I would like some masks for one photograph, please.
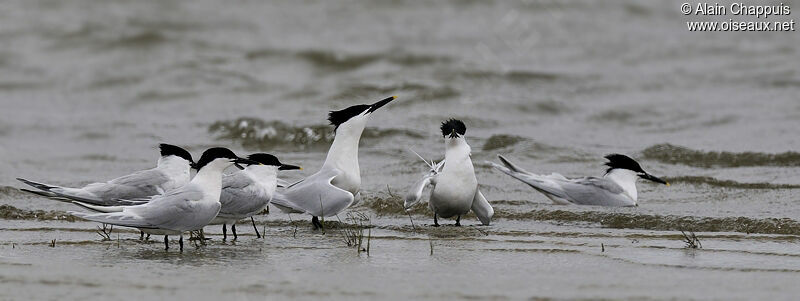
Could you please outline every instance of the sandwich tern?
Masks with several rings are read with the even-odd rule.
[[[472,209],[483,225],[490,225],[494,210],[480,191],[471,159],[471,149],[465,139],[466,126],[461,120],[451,119],[442,123],[440,128],[445,141],[445,159],[437,164],[433,163],[429,164],[432,171],[414,184],[405,199],[404,206],[407,209],[419,202],[424,189],[428,185],[432,186],[428,207],[434,214],[434,226],[439,226],[438,217],[448,218],[456,216],[456,226],[460,226],[461,216],[466,214]]]
[[[275,193],[271,203],[286,213],[306,213],[312,215],[312,223],[316,229],[321,227],[318,217],[326,217],[335,215],[352,205],[357,198],[360,190],[361,181],[358,160],[358,149],[361,135],[372,113],[397,98],[392,96],[371,104],[355,105],[342,110],[330,112],[328,119],[335,128],[335,136],[324,163],[320,171]]]
[[[140,171],[105,182],[92,183],[80,188],[72,188],[40,183],[18,178],[18,180],[40,190],[21,189],[21,190],[43,196],[60,200],[75,201],[101,206],[120,205],[120,199],[134,199],[145,198],[163,193],[184,185],[190,181],[190,171],[193,161],[190,153],[181,147],[168,144],[159,144],[161,157],[160,157],[155,168]]]
[[[180,250],[183,251],[183,232],[199,230],[211,222],[217,215],[221,206],[219,202],[222,188],[222,172],[232,165],[242,168],[238,163],[250,164],[254,161],[236,156],[232,151],[226,148],[216,147],[205,151],[195,165],[198,171],[192,180],[185,185],[160,195],[153,196],[147,203],[131,206],[98,206],[78,201],[72,202],[88,209],[102,213],[67,212],[73,215],[88,220],[108,224],[137,228],[149,234],[165,235],[165,247],[169,250],[168,235],[180,235]]]
[[[569,179],[558,173],[553,173],[549,175],[539,175],[528,172],[512,163],[503,156],[498,155],[499,159],[506,166],[501,166],[492,162],[487,162],[497,169],[527,184],[543,194],[557,204],[570,204],[608,206],[637,206],[637,198],[636,179],[641,178],[669,186],[669,183],[644,171],[634,159],[622,154],[611,154],[605,156],[607,169],[605,174],[602,178],[594,177],[588,177]]]
[[[258,153],[247,156],[254,163],[247,165],[244,169],[222,176],[222,190],[220,198],[221,209],[210,225],[223,225],[223,240],[227,240],[227,224],[231,224],[231,229],[235,240],[237,236],[235,225],[240,219],[250,218],[258,238],[262,238],[254,222],[253,216],[265,209],[273,196],[277,185],[277,174],[279,170],[291,170],[302,169],[298,166],[283,164],[273,154]]]

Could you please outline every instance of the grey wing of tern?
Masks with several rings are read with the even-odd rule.
[[[444,165],[445,159],[437,163],[432,160],[429,162],[412,149],[408,149],[425,163],[429,168],[429,173],[413,184],[405,198],[404,207],[406,210],[418,203],[422,200],[423,190],[429,185],[436,187],[436,177]]]
[[[105,206],[124,205],[125,203],[120,203],[115,200],[120,199],[126,199],[132,196],[152,195],[160,193],[159,186],[169,180],[165,174],[158,170],[154,169],[148,169],[114,179],[107,182],[99,182],[89,184],[82,188],[75,188],[63,187],[35,182],[23,179],[17,179],[29,185],[42,190],[42,193],[34,192],[41,195],[63,200],[66,199],[97,205]]]
[[[615,206],[636,206],[635,202],[624,194],[623,188],[609,179],[592,177],[574,179],[565,181],[560,179],[560,183],[563,193],[567,196],[566,198],[574,203],[582,205]]]
[[[423,191],[427,186],[431,184],[436,175],[426,175],[413,184],[405,198],[404,204],[404,208],[407,210],[418,203],[422,200],[422,195]]]
[[[324,168],[317,173],[307,178],[288,187],[273,199],[275,205],[285,211],[282,207],[289,208],[296,212],[301,210],[306,213],[316,216],[331,216],[340,211],[346,208],[354,201],[354,196],[349,192],[333,185],[331,181],[342,172],[334,168]]]
[[[555,174],[543,176],[530,173],[510,162],[502,156],[498,156],[505,166],[501,166],[493,162],[487,162],[495,168],[525,183],[540,192],[558,198],[563,199],[575,204],[586,205],[615,206],[633,206],[636,204],[631,199],[625,196],[622,187],[608,179],[591,177],[575,179],[568,179],[559,174]]]
[[[494,211],[488,201],[484,196],[479,189],[476,192],[471,208],[483,225],[489,225],[491,221]]]
[[[190,207],[194,206],[193,201],[202,199],[203,193],[199,187],[187,187],[188,185],[183,189],[175,190],[163,195],[156,196],[148,203],[141,205],[123,207],[121,206],[115,207],[121,209],[121,211],[106,213],[97,213],[69,212],[69,213],[87,220],[104,223],[137,228],[164,229],[179,231],[196,227],[204,222],[197,219],[196,210],[190,210]],[[216,209],[212,208],[208,208],[205,210],[219,210],[218,206]]]
[[[235,218],[239,216],[255,214],[262,210],[269,200],[263,200],[267,195],[261,196],[257,194],[257,189],[253,187],[255,183],[242,173],[236,173],[224,177],[220,202],[222,206],[218,216],[225,218]]]

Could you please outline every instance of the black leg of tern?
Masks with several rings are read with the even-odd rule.
[[[459,215],[456,220],[455,226],[461,226],[460,221],[461,216]]]
[[[166,234],[164,237],[165,250],[168,250],[169,248],[168,237]]]
[[[236,223],[232,224],[231,229],[234,237],[234,241],[238,239],[238,236],[236,232],[235,224]]]
[[[315,230],[322,228],[322,226],[317,216],[313,216],[312,219],[312,225],[313,225]]]
[[[144,240],[145,233],[142,231],[140,231],[140,240]]]
[[[222,227],[223,233],[223,240],[224,242],[227,238],[227,229],[226,224],[223,224],[223,229]]]
[[[438,227],[440,226],[438,222],[438,214],[435,213],[434,216],[434,227]]]
[[[251,221],[254,229],[257,235],[257,238],[261,238],[261,236],[257,228],[253,217],[251,215]]]
[[[179,240],[180,252],[183,252],[183,237],[181,233]]]

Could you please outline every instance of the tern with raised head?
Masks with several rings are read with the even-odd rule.
[[[442,123],[440,128],[445,141],[445,160],[436,164],[432,162],[429,166],[432,168],[429,173],[413,185],[405,199],[404,206],[407,210],[421,200],[423,191],[426,186],[432,186],[428,206],[434,214],[434,226],[439,226],[438,217],[448,218],[456,217],[456,226],[460,226],[461,217],[471,210],[475,213],[483,225],[489,225],[494,212],[491,206],[479,189],[471,158],[471,149],[465,140],[466,126],[461,120],[451,119]]]
[[[293,170],[302,169],[298,166],[283,164],[274,155],[263,153],[250,154],[247,159],[254,161],[250,164],[246,165],[244,169],[222,176],[222,190],[220,198],[221,208],[218,214],[209,225],[223,225],[223,240],[227,240],[227,224],[231,224],[231,229],[235,240],[237,236],[235,225],[241,219],[250,218],[258,238],[262,237],[256,228],[253,216],[264,210],[272,199],[278,183],[277,174],[279,170]]]
[[[556,204],[569,204],[607,206],[637,206],[638,196],[636,186],[637,179],[641,178],[669,186],[669,183],[644,171],[638,162],[628,156],[620,154],[605,155],[607,169],[604,177],[588,177],[569,179],[558,173],[553,173],[549,175],[539,175],[528,172],[514,164],[501,155],[497,155],[504,166],[489,162],[494,168],[507,174],[541,192]]]
[[[358,152],[361,135],[372,113],[397,98],[393,96],[371,104],[356,105],[337,111],[330,111],[328,119],[335,128],[335,136],[324,163],[320,171],[277,192],[271,203],[286,213],[306,213],[312,215],[312,223],[316,229],[321,227],[318,217],[326,217],[335,215],[352,205],[356,200],[360,191],[361,181],[358,159]]]
[[[209,224],[217,215],[221,208],[220,199],[222,188],[222,172],[232,165],[242,168],[239,164],[249,164],[254,162],[237,156],[227,148],[215,147],[205,151],[195,165],[198,171],[194,178],[188,183],[183,186],[160,195],[153,196],[147,203],[131,206],[97,206],[77,201],[73,203],[101,213],[89,213],[69,211],[72,215],[88,220],[108,224],[137,228],[149,234],[165,235],[165,247],[169,250],[168,235],[180,235],[180,249],[183,250],[183,232],[198,230]]]
[[[18,180],[39,190],[20,189],[21,190],[43,196],[60,200],[75,201],[101,206],[120,205],[120,199],[134,199],[145,198],[160,194],[182,186],[190,181],[190,170],[193,163],[191,154],[183,148],[168,144],[160,144],[160,157],[155,168],[140,171],[105,182],[92,183],[80,188],[72,188],[40,183],[18,178]]]

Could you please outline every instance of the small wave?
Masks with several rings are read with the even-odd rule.
[[[680,177],[666,178],[666,180],[672,183],[684,183],[696,185],[703,184],[711,186],[731,188],[748,189],[800,189],[800,185],[784,184],[760,183],[744,183],[728,180],[720,180],[712,177],[702,176],[682,176]]]
[[[659,144],[646,148],[643,152],[644,158],[670,164],[681,164],[698,167],[738,167],[761,166],[775,166],[779,167],[792,166],[800,166],[800,153],[796,152],[786,152],[774,154],[755,152],[719,152],[694,150],[689,148],[670,144]]]
[[[79,139],[88,140],[102,140],[111,138],[111,135],[107,133],[90,131],[89,132],[85,132],[79,135],[78,137]]]
[[[778,79],[780,80],[775,80],[768,82],[769,85],[774,87],[781,88],[795,88],[800,87],[800,80],[786,79]]]
[[[470,71],[462,72],[457,74],[467,78],[476,79],[497,80],[523,84],[538,81],[544,81],[549,82],[564,78],[561,75],[553,73],[544,72],[526,71],[517,70],[515,71],[500,72],[496,71]]]
[[[385,61],[394,64],[404,66],[416,66],[450,62],[451,58],[433,55],[414,54],[394,51],[382,53],[353,54],[328,50],[303,50],[297,51],[276,49],[268,48],[247,52],[244,57],[249,60],[256,60],[277,57],[286,57],[291,56],[305,61],[316,67],[330,71],[351,71],[379,61]]]
[[[607,228],[624,229],[637,229],[667,231],[724,232],[734,232],[768,234],[800,235],[800,223],[794,220],[786,218],[767,218],[761,219],[745,217],[706,217],[638,214],[632,213],[619,213],[595,211],[587,212],[576,212],[564,210],[534,210],[526,212],[512,212],[496,208],[496,216],[501,218],[527,220],[528,219],[583,223],[595,223]]]
[[[8,91],[29,90],[33,90],[41,88],[45,84],[37,82],[0,82],[0,91]]]
[[[77,220],[77,218],[62,211],[25,210],[8,205],[0,205],[0,219],[19,220],[61,220],[73,222]]]
[[[652,14],[650,10],[647,6],[640,5],[632,3],[624,3],[623,5],[624,11],[630,15],[646,16],[650,16]]]
[[[23,191],[16,187],[10,186],[0,186],[0,199],[15,200],[23,200],[35,198],[39,198],[39,196],[34,194]]]
[[[142,82],[144,78],[136,76],[112,76],[108,77],[104,77],[94,80],[86,86],[87,88],[97,90],[103,89],[114,88],[125,86],[130,86],[138,84]]]
[[[449,86],[436,87],[415,83],[403,83],[398,85],[380,86],[365,84],[360,84],[349,86],[334,96],[333,99],[350,99],[371,97],[377,95],[409,94],[408,97],[411,100],[436,100],[456,97],[460,95],[459,91]],[[404,104],[411,103],[407,100],[403,100]]]
[[[124,36],[107,42],[103,44],[103,47],[108,48],[148,48],[158,46],[168,41],[167,37],[159,31],[153,30],[144,30],[131,35]]]
[[[175,100],[179,100],[193,98],[198,96],[200,94],[198,92],[190,91],[158,91],[152,90],[150,91],[146,91],[139,93],[136,97],[137,100],[142,101],[152,101]]]
[[[482,147],[484,151],[494,150],[509,147],[515,145],[520,142],[526,140],[524,137],[517,136],[511,135],[500,134],[496,135],[493,135],[488,138]]]
[[[335,135],[333,127],[328,125],[292,126],[279,121],[266,121],[256,118],[240,118],[229,121],[218,121],[209,126],[209,132],[218,134],[218,139],[229,139],[241,143],[244,147],[266,149],[278,147],[286,147],[306,149],[323,149],[329,146]],[[379,139],[394,136],[404,136],[417,139],[423,139],[423,135],[412,131],[399,129],[382,129],[366,128],[362,135],[362,139]]]
[[[117,161],[117,157],[111,155],[99,154],[89,154],[87,155],[81,156],[80,158],[84,160],[95,161],[108,161],[110,162]]]

